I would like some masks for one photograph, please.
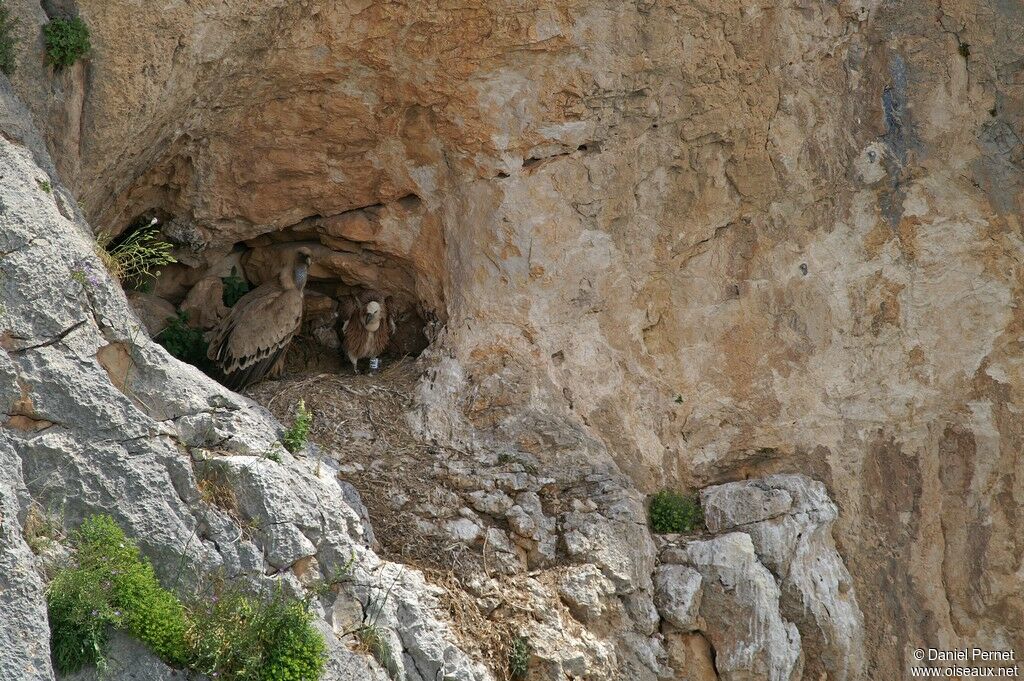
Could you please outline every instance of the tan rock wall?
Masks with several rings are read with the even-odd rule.
[[[53,146],[95,224],[116,229],[153,207],[195,221],[212,259],[240,241],[323,217],[329,233],[400,260],[449,324],[444,341],[477,389],[454,399],[476,426],[521,428],[523,412],[578,421],[607,444],[621,467],[646,491],[668,484],[710,484],[773,471],[801,471],[823,480],[840,508],[836,534],[853,576],[865,612],[870,674],[890,677],[917,645],[1024,645],[1019,573],[1024,545],[1015,526],[1024,495],[1021,335],[1021,192],[1024,14],[1011,2],[807,2],[780,6],[728,1],[369,2],[199,1],[150,6],[119,0],[83,0],[79,10],[93,28],[96,49],[83,74],[84,106],[77,114],[63,81],[30,64],[14,81],[49,130]],[[423,209],[376,232],[339,215],[380,204],[390,217],[413,195]],[[522,447],[544,449],[543,439],[521,431]],[[514,380],[487,381],[513,367]]]

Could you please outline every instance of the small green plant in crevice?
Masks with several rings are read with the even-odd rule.
[[[389,586],[379,596],[374,593],[374,589],[381,591],[379,586],[371,589],[363,609],[362,623],[348,634],[353,634],[360,648],[374,657],[394,681],[399,681],[399,669],[386,630],[377,623],[389,599],[392,591],[402,576],[404,569],[400,569],[395,574]],[[354,559],[354,553],[353,557],[343,569],[341,580],[347,574]]]
[[[296,408],[295,418],[293,424],[285,433],[283,440],[284,447],[291,453],[299,451],[306,443],[308,439],[313,419],[313,415],[306,407],[304,400],[299,399]]]
[[[92,516],[71,536],[75,562],[57,573],[47,590],[53,661],[59,673],[68,675],[89,664],[102,668],[110,629],[119,629],[140,640],[167,664],[197,671],[223,681],[316,681],[322,674],[326,660],[324,639],[313,626],[308,601],[286,596],[280,589],[272,597],[219,589],[212,595],[186,604],[159,584],[151,564],[141,556],[138,548],[109,516]]]
[[[40,188],[46,193],[52,193],[52,187],[51,183],[47,180],[43,180],[37,179],[37,183]]]
[[[511,681],[524,681],[527,677],[530,657],[532,653],[532,647],[527,637],[519,635],[513,640],[509,648],[508,659],[508,676]]]
[[[336,569],[330,578],[318,579],[306,585],[307,598],[311,599],[321,597],[333,597],[337,595],[339,586],[345,582],[352,580],[353,570],[356,560],[356,555],[354,549],[351,549],[349,558],[345,564]]]
[[[49,63],[59,70],[72,65],[89,52],[91,48],[89,30],[83,20],[77,16],[73,18],[53,18],[43,29],[48,64]]]
[[[233,307],[250,289],[249,283],[237,273],[237,268],[233,267],[228,277],[222,277],[223,290],[222,295],[222,301],[225,306],[229,308]]]
[[[111,274],[120,281],[125,289],[137,289],[146,285],[159,275],[159,268],[177,262],[172,253],[173,245],[165,240],[155,217],[149,223],[130,227],[128,236],[116,243],[110,233],[102,232],[96,238],[97,253]]]
[[[219,508],[241,524],[240,514],[236,495],[224,471],[219,468],[208,466],[203,469],[201,474],[197,474],[197,486],[200,496],[204,502]]]
[[[703,526],[703,513],[698,496],[694,494],[685,494],[670,490],[664,490],[654,495],[650,501],[649,511],[651,527],[656,534],[693,532]]]
[[[373,656],[392,678],[396,678],[399,671],[390,642],[385,632],[375,624],[366,624],[355,630],[355,636],[363,650]]]
[[[168,318],[168,325],[153,338],[173,356],[202,369],[208,366],[207,350],[209,345],[204,338],[201,330],[189,326],[187,312],[181,310],[177,317]]]
[[[17,25],[17,20],[10,16],[10,10],[6,5],[5,0],[0,0],[0,71],[7,75],[11,75],[14,71],[16,66],[15,55],[17,43],[14,33]]]
[[[280,443],[276,443],[275,446],[268,450],[265,454],[265,458],[275,463],[281,463],[282,461],[281,451],[280,447],[281,447]]]
[[[84,288],[92,288],[98,286],[101,282],[101,274],[99,266],[92,261],[83,258],[74,262],[70,271],[70,275],[72,280],[79,283]]]

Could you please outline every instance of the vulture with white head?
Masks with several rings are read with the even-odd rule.
[[[355,297],[353,309],[341,326],[342,346],[345,354],[351,363],[355,373],[359,373],[358,361],[365,358],[376,359],[385,351],[395,330],[395,324],[383,295],[375,291],[365,291]]]
[[[235,390],[239,390],[269,375],[277,375],[281,372],[288,347],[302,323],[304,291],[312,258],[310,250],[304,247],[295,250],[276,278],[265,282],[242,297],[213,331],[207,355],[219,369],[224,385]]]

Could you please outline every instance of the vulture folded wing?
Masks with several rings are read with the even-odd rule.
[[[217,363],[229,388],[237,389],[263,377],[283,355],[301,323],[302,315],[302,293],[294,289],[282,289],[276,286],[256,289],[238,301],[215,335],[209,349],[209,357]]]

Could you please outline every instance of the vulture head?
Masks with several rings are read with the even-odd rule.
[[[383,308],[380,302],[372,300],[363,307],[363,319],[364,325],[368,331],[376,332],[379,329],[382,318]]]

